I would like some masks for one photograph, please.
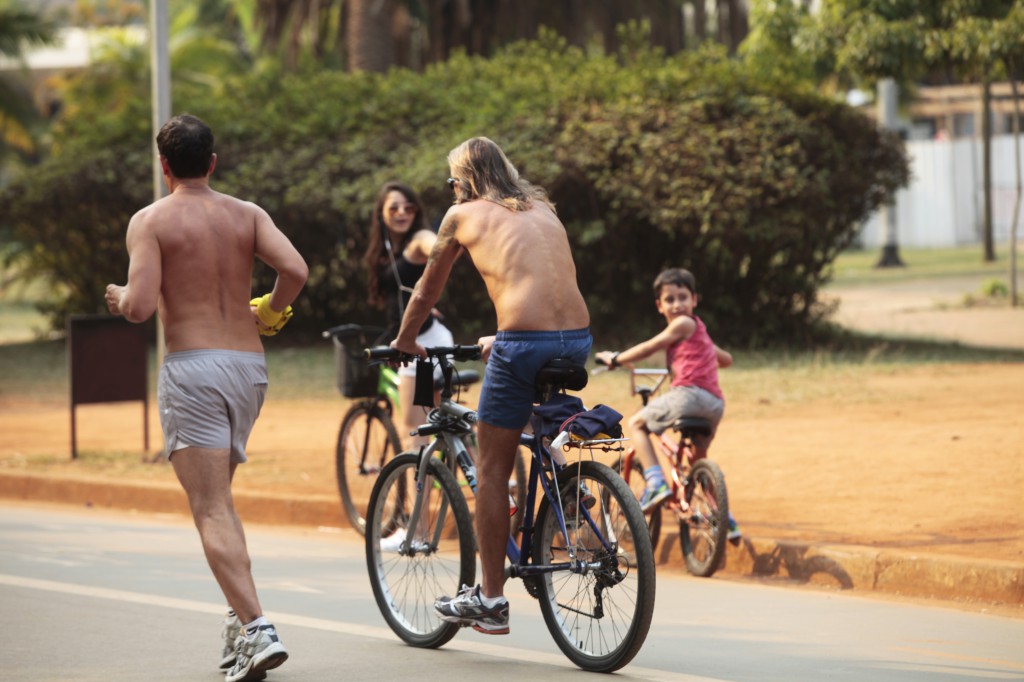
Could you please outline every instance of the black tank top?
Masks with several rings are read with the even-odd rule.
[[[391,263],[387,262],[381,266],[378,275],[378,280],[381,291],[394,299],[394,303],[387,306],[388,323],[393,335],[397,335],[401,322],[401,315],[407,306],[411,298],[411,292],[399,289]],[[402,288],[413,289],[425,270],[426,264],[418,264],[412,263],[405,259],[404,254],[400,254],[395,260],[395,265]],[[420,328],[419,335],[425,332],[433,325],[434,319],[431,314]]]

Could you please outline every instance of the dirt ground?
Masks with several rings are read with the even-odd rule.
[[[727,371],[721,376],[728,401],[727,414],[711,453],[727,474],[732,510],[748,537],[852,544],[1024,564],[1024,362],[1020,364],[942,364],[919,366],[871,364],[845,371],[823,370],[813,389],[789,390],[765,369],[764,384],[748,378],[740,388]],[[0,396],[0,473],[16,472],[177,485],[169,465],[142,463],[142,409],[138,403],[78,407],[78,441],[82,456],[75,462],[69,460],[70,424],[68,404],[28,402]],[[236,475],[236,490],[335,499],[334,446],[345,401],[276,399],[272,390],[250,442],[250,461]],[[629,415],[636,407],[619,372],[595,377],[581,395],[587,404],[606,403]],[[948,311],[942,324],[957,330],[972,328],[972,311]],[[151,451],[162,445],[155,407],[150,406]],[[997,329],[1024,323],[1024,310],[1007,311]],[[1009,340],[1024,347],[1024,333]]]
[[[837,402],[833,391],[798,402],[753,396],[733,398],[712,453],[727,474],[732,508],[744,531],[753,537],[856,544],[1024,563],[1024,513],[1019,500],[1024,488],[1024,365],[944,365],[891,371],[870,371],[849,379],[848,396]],[[78,411],[80,460],[71,462],[69,452],[70,429],[67,405],[14,404],[0,402],[0,472],[28,472],[114,480],[133,480],[176,485],[170,466],[141,463],[142,411],[140,404],[79,406]],[[250,462],[238,471],[235,489],[285,495],[335,497],[333,452],[343,401],[274,400],[272,395],[250,441]],[[586,403],[607,402],[629,412],[629,402],[607,400],[612,394],[625,395],[614,377],[597,377],[583,394]],[[161,446],[156,410],[150,416],[152,450]]]

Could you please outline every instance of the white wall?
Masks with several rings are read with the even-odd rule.
[[[911,162],[912,183],[896,195],[897,245],[915,248],[947,247],[980,244],[983,209],[981,140],[972,139],[950,140],[915,140],[906,142]],[[1008,242],[1015,198],[1014,145],[1012,135],[997,135],[992,140],[993,227],[996,244]],[[884,241],[884,233],[877,213],[864,224],[859,241],[863,247],[881,247]],[[1017,234],[1024,238],[1024,207]],[[1024,136],[1022,136],[1022,155],[1024,155]]]

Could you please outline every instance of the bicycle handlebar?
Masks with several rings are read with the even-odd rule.
[[[464,361],[479,360],[481,356],[482,346],[478,345],[456,345],[454,346],[444,346],[430,347],[425,349],[429,358],[445,358],[449,356],[455,361]],[[366,359],[372,361],[407,362],[418,360],[417,356],[405,353],[394,348],[386,346],[369,348],[364,351]]]

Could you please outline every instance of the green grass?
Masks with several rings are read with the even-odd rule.
[[[49,333],[49,322],[35,307],[33,303],[26,301],[0,301],[0,344],[46,338]]]
[[[867,370],[884,373],[898,371],[902,368],[930,364],[1024,362],[1024,351],[996,350],[962,346],[958,344],[903,340],[848,334],[831,348],[803,352],[779,350],[767,351],[736,351],[736,365],[728,370],[730,390],[765,392],[764,386],[781,382],[799,394],[819,394],[823,389],[855,392],[858,375]],[[68,398],[68,369],[64,341],[41,341],[37,342],[0,345],[0,398],[20,397],[43,401],[62,401]],[[272,399],[340,400],[336,385],[336,372],[332,348],[326,343],[322,346],[283,347],[268,341],[266,352]],[[155,358],[151,355],[149,385],[151,399],[155,400],[156,375]],[[481,371],[479,363],[470,366]]]
[[[0,389],[0,396],[6,397],[17,396],[43,400],[67,398],[69,391],[67,361],[64,341],[35,341],[16,343],[0,344]]]
[[[1009,257],[1005,248],[997,249],[997,260],[990,263],[983,262],[983,246],[972,246],[938,249],[899,249],[900,256],[906,266],[881,268],[876,267],[880,257],[880,250],[853,250],[845,252],[838,257],[834,265],[832,283],[839,285],[858,285],[955,276],[985,276],[1008,279]]]
[[[8,397],[17,396],[46,401],[67,399],[69,392],[69,371],[65,340],[0,344],[0,396]],[[298,399],[336,399],[339,395],[336,388],[336,375],[332,348],[325,342],[324,346],[288,348],[267,342],[266,354],[273,398]],[[155,351],[150,352],[148,386],[150,394],[155,397],[155,389],[157,381]]]

